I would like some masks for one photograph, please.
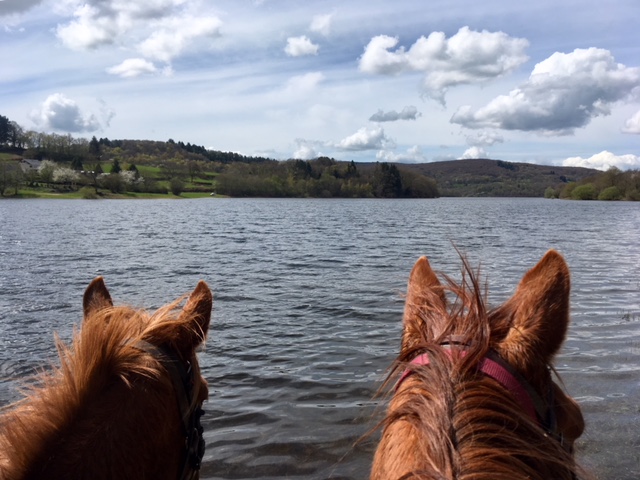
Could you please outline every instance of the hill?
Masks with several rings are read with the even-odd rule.
[[[571,182],[578,182],[584,179],[602,172],[592,169],[577,167],[561,167],[523,163],[514,163],[500,160],[478,159],[470,160],[457,160],[417,164],[404,164],[403,168],[426,176],[434,179],[442,196],[517,197],[543,197],[547,187],[559,189],[564,185]]]

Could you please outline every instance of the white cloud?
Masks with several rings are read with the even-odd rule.
[[[530,43],[525,39],[511,37],[502,32],[474,31],[464,26],[453,36],[447,39],[443,32],[433,32],[427,37],[422,36],[407,50],[403,47],[390,51],[398,45],[400,39],[383,35],[372,38],[360,59],[359,66],[360,70],[367,73],[393,75],[405,72],[426,72],[423,85],[426,95],[444,104],[444,98],[447,91],[452,86],[482,82],[502,76],[513,71],[528,60],[525,51]]]
[[[484,159],[488,158],[487,153],[482,147],[476,146],[472,146],[463,153],[460,159]]]
[[[415,145],[407,150],[405,153],[399,153],[397,154],[388,150],[380,150],[376,155],[376,159],[381,161],[388,162],[420,163],[423,163],[427,161],[426,157],[419,146]]]
[[[113,16],[101,15],[100,9],[89,4],[85,4],[78,7],[74,14],[75,20],[65,25],[59,25],[56,30],[58,38],[62,41],[64,45],[73,50],[87,50],[114,43],[117,38],[131,28],[130,21],[120,16]]]
[[[95,115],[83,113],[77,103],[73,100],[60,93],[56,93],[51,95],[46,99],[38,110],[32,112],[31,117],[34,122],[43,128],[72,133],[87,132],[95,131],[101,128],[100,124]]]
[[[153,74],[157,73],[157,69],[154,64],[144,59],[138,58],[130,58],[115,66],[107,69],[107,73],[119,76],[123,78],[130,78],[139,76],[145,74]]]
[[[625,122],[625,127],[621,130],[625,133],[636,134],[640,134],[640,111],[638,111],[630,118]]]
[[[474,112],[470,106],[461,107],[453,116],[451,122],[470,128],[496,128],[508,130],[535,131],[548,135],[563,135],[572,134],[576,128],[584,127],[595,117],[609,114],[612,105],[633,96],[635,90],[640,89],[640,68],[627,67],[616,62],[609,50],[593,48],[577,49],[568,54],[556,53],[536,65],[527,82],[505,95],[498,96],[483,107]]]
[[[388,148],[393,148],[395,145],[386,135],[383,128],[377,125],[372,128],[362,127],[355,133],[345,138],[335,145],[336,148],[349,151],[378,150]]]
[[[608,151],[603,151],[588,158],[576,157],[572,157],[565,159],[562,163],[563,166],[570,166],[591,168],[601,170],[607,170],[611,167],[616,167],[622,170],[632,169],[636,169],[640,168],[640,157],[632,154],[620,155],[616,155]]]
[[[174,58],[181,54],[186,47],[193,41],[198,38],[208,37],[213,38],[219,36],[222,23],[217,17],[196,17],[188,15],[178,17],[172,18],[163,21],[161,27],[153,33],[138,46],[139,51],[144,55],[148,57],[169,63]]]
[[[152,0],[141,2],[126,0],[66,0],[58,8],[63,14],[71,12],[73,19],[67,23],[58,25],[56,32],[58,37],[64,45],[73,50],[92,50],[106,45],[117,44],[127,45],[138,44],[138,49],[147,57],[168,62],[180,53],[197,38],[219,36],[222,23],[217,17],[201,13],[192,14],[187,11],[189,4],[186,0]]]
[[[287,44],[284,50],[287,54],[287,55],[295,57],[309,55],[317,55],[319,49],[319,45],[313,44],[309,38],[305,36],[301,36],[299,37],[291,37],[287,39]]]
[[[331,25],[333,14],[327,14],[323,15],[318,15],[314,16],[310,25],[309,29],[314,32],[319,33],[325,36],[329,36],[331,31]]]
[[[383,112],[382,110],[378,110],[376,113],[369,118],[370,121],[381,122],[388,122],[400,120],[415,120],[421,115],[415,106],[405,106],[401,112],[397,112],[394,110],[387,112]]]
[[[312,141],[301,139],[295,139],[296,149],[291,158],[297,159],[308,160],[316,158],[322,155],[317,149],[321,142]]]
[[[496,132],[487,131],[483,131],[473,135],[468,135],[466,138],[467,144],[474,146],[491,146],[495,144],[504,142],[504,138]]]

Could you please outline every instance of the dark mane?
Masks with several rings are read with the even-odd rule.
[[[572,456],[558,442],[550,441],[549,437],[532,418],[523,415],[522,407],[502,386],[479,371],[479,362],[505,338],[513,321],[514,310],[509,303],[495,309],[488,309],[486,305],[487,289],[480,286],[478,271],[474,271],[463,257],[462,280],[458,283],[445,275],[439,274],[442,281],[425,292],[421,292],[419,305],[410,305],[411,295],[407,299],[407,309],[411,308],[420,313],[415,317],[419,327],[403,332],[403,346],[382,388],[393,396],[393,406],[380,425],[384,430],[393,425],[406,424],[405,433],[420,439],[411,446],[417,450],[412,455],[425,461],[421,468],[401,478],[488,480],[512,480],[516,478],[528,478],[534,480],[575,479],[576,466]],[[394,393],[393,386],[401,374],[411,370],[411,385]],[[429,365],[415,365],[410,362],[426,352]],[[543,370],[548,373],[550,366],[545,364]]]

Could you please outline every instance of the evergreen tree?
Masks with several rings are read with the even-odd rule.
[[[80,156],[77,155],[73,157],[71,164],[71,168],[74,170],[78,171],[82,171],[83,170],[83,166],[82,159]]]
[[[119,163],[118,159],[114,159],[112,165],[110,174],[119,174],[122,169]]]
[[[100,156],[100,143],[94,135],[89,143],[89,153],[93,158],[98,159]]]

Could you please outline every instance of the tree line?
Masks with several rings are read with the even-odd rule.
[[[622,171],[615,167],[610,167],[607,171],[600,173],[577,182],[570,182],[561,187],[556,188],[548,187],[544,193],[545,198],[555,198],[579,200],[597,200],[614,201],[619,200],[636,201],[640,201],[640,170],[634,170]]]
[[[215,190],[218,194],[233,196],[296,197],[326,197],[431,198],[440,196],[435,181],[421,174],[402,169],[394,164],[378,163],[375,168],[359,169],[355,162],[343,162],[327,157],[305,160],[293,159],[282,161],[261,157],[245,156],[237,153],[209,150],[204,147],[171,139],[165,142],[144,140],[115,140],[93,136],[90,140],[69,135],[50,134],[24,130],[4,116],[0,116],[0,146],[27,159],[51,161],[43,171],[25,174],[15,167],[10,172],[4,161],[0,175],[0,195],[10,186],[14,186],[16,193],[21,182],[37,187],[39,181],[49,186],[59,184],[66,188],[93,186],[97,194],[99,187],[115,193],[132,190],[153,193],[188,190],[195,191]],[[146,167],[147,174],[141,176],[137,168]],[[73,170],[83,174],[79,177],[72,174]],[[120,169],[136,173],[120,173]]]
[[[339,162],[329,157],[320,157],[313,160],[294,159],[281,162],[269,161],[249,163],[237,162],[227,165],[217,177],[217,193],[240,197],[312,197],[329,198],[333,197],[352,198],[433,198],[440,196],[434,181],[420,174],[399,169],[395,164],[377,163],[372,172],[359,170],[355,162]]]

